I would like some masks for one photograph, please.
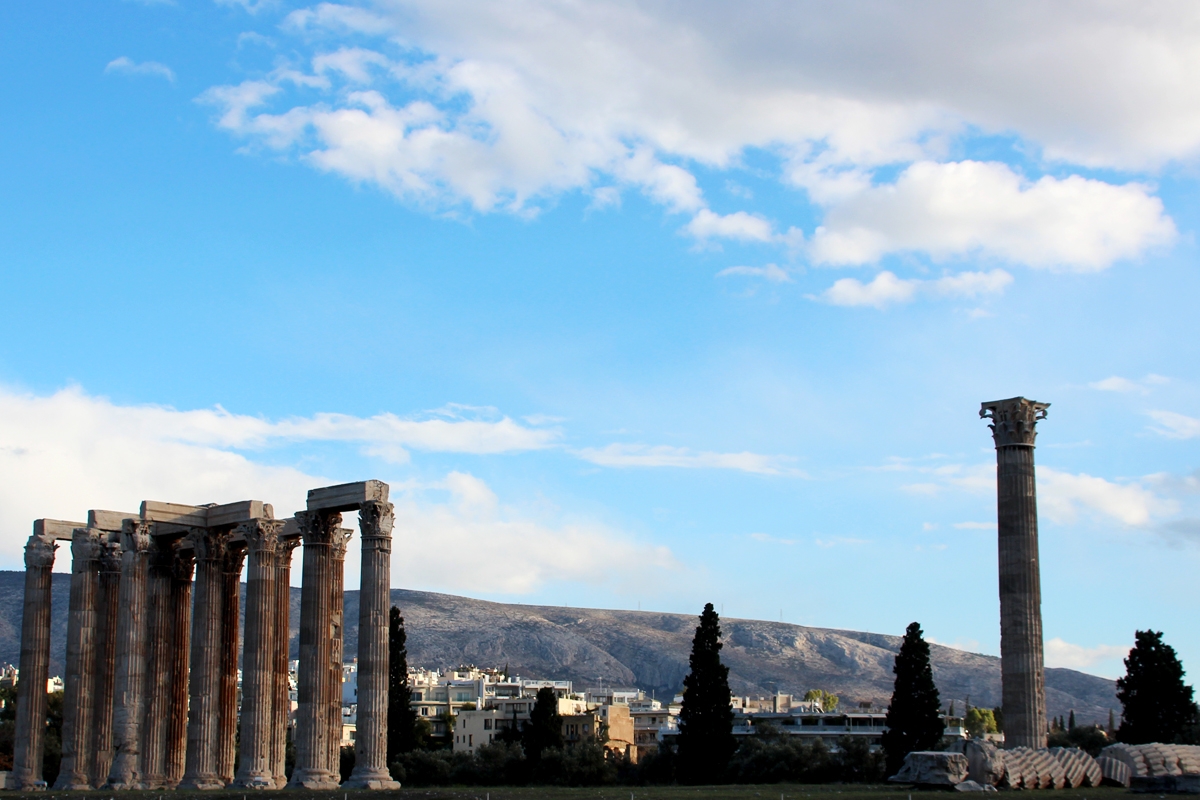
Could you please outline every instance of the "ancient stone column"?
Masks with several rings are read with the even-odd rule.
[[[172,602],[175,554],[174,542],[165,537],[157,537],[150,550],[147,584],[147,611],[148,625],[146,691],[146,707],[143,726],[142,777],[141,784],[144,789],[167,789],[166,762],[167,739],[173,700],[172,672],[175,642],[174,631],[175,615]]]
[[[1018,397],[983,404],[979,416],[990,419],[997,455],[999,586],[1001,617],[1002,700],[1006,747],[1044,748],[1047,744],[1042,630],[1034,449],[1037,421],[1044,418],[1049,405]]]
[[[165,747],[165,788],[175,788],[181,782],[186,766],[189,690],[189,665],[192,624],[192,585],[195,557],[190,541],[175,541],[171,586],[172,636],[171,659],[169,664],[171,705],[168,716]]]
[[[149,523],[139,520],[126,519],[121,535],[122,565],[118,610],[115,674],[113,700],[113,760],[108,779],[108,787],[116,790],[141,788],[141,725],[145,710],[147,623],[146,615],[148,560],[150,546]]]
[[[72,571],[68,623],[62,740],[62,756],[59,775],[54,785],[54,790],[86,790],[92,788],[91,774],[94,736],[93,724],[98,618],[99,561],[103,545],[103,534],[93,529],[79,528],[72,533]]]
[[[218,728],[217,774],[224,785],[228,786],[233,781],[236,750],[237,712],[237,669],[239,644],[240,596],[241,575],[247,548],[243,542],[228,542],[223,563],[222,637],[220,669],[220,716]]]
[[[218,725],[220,713],[222,622],[223,600],[225,596],[223,568],[228,534],[197,531],[190,534],[196,561],[191,649],[186,767],[179,789],[217,790],[224,787],[217,771],[218,749]]]
[[[400,784],[392,779],[387,766],[390,578],[391,535],[394,522],[393,506],[389,503],[371,502],[363,505],[359,512],[362,559],[359,601],[356,749],[355,769],[344,787],[370,789],[398,789]]]
[[[47,715],[47,686],[50,650],[51,592],[51,575],[56,547],[53,537],[36,533],[28,540],[25,550],[25,578],[20,657],[17,690],[13,769],[11,778],[15,789],[22,791],[38,791],[47,788],[42,776],[44,737]]]
[[[332,620],[331,594],[334,540],[342,538],[340,513],[303,511],[295,514],[303,540],[301,608],[296,737],[296,761],[289,787],[327,790],[339,787],[339,777],[328,768],[329,743],[328,706],[329,665],[332,655]]]
[[[344,631],[344,561],[347,546],[352,533],[351,529],[340,529],[340,536],[335,536],[331,550],[332,564],[330,587],[330,604],[331,610],[329,675],[325,698],[330,736],[328,740],[327,761],[328,768],[340,783],[340,764],[342,733],[342,710]]]
[[[247,544],[248,562],[240,737],[240,762],[234,785],[243,788],[265,789],[274,788],[274,768],[270,761],[272,736],[275,655],[275,614],[278,535],[283,525],[281,521],[256,520],[239,526]]]
[[[285,767],[287,738],[291,704],[289,693],[290,621],[290,575],[293,552],[300,543],[298,537],[279,541],[275,582],[276,597],[274,609],[275,648],[273,672],[273,683],[271,759],[275,788],[283,789],[287,783]]]
[[[119,534],[101,532],[102,545],[98,586],[98,637],[96,647],[96,692],[94,706],[94,727],[95,733],[91,779],[93,787],[100,788],[106,784],[113,758],[113,710],[118,612],[120,596],[122,553]]]

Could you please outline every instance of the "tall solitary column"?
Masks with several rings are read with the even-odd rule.
[[[287,783],[285,767],[288,727],[291,708],[289,679],[290,639],[290,575],[294,549],[301,543],[297,537],[279,541],[276,568],[275,586],[276,596],[274,611],[275,649],[272,673],[273,681],[271,760],[275,788],[283,789]]]
[[[327,755],[327,767],[340,783],[340,764],[342,733],[342,697],[344,670],[344,564],[346,549],[352,534],[351,529],[340,529],[340,535],[335,536],[331,550],[332,562],[330,589],[330,602],[331,610],[329,675],[326,687],[325,702],[329,731]]]
[[[146,667],[146,613],[148,560],[150,544],[149,524],[141,520],[127,519],[121,534],[122,564],[118,610],[115,677],[113,699],[113,761],[107,784],[112,789],[140,789],[141,773],[141,724],[143,720]]]
[[[28,541],[25,550],[26,567],[17,694],[12,778],[16,789],[23,791],[38,791],[47,788],[42,776],[44,737],[47,715],[47,686],[50,652],[51,574],[56,546],[54,537],[39,533],[35,524],[35,531]]]
[[[57,790],[86,790],[92,788],[91,773],[94,735],[93,724],[98,616],[99,561],[101,553],[103,535],[94,529],[78,528],[72,534],[72,570],[69,607],[62,741],[62,757],[59,776],[53,788]]]
[[[170,665],[170,691],[171,703],[168,715],[165,748],[165,788],[174,788],[178,786],[185,772],[186,760],[189,694],[189,665],[192,624],[192,586],[195,558],[190,541],[179,540],[175,542],[171,581],[172,641]]]
[[[389,503],[371,502],[363,505],[359,511],[362,557],[359,605],[356,748],[355,768],[345,788],[398,789],[400,784],[392,779],[387,767],[390,579],[391,536],[394,523],[393,505]]]
[[[329,739],[328,706],[329,663],[332,655],[332,624],[331,593],[334,539],[341,536],[341,514],[336,512],[304,511],[295,514],[304,544],[303,548],[297,724],[296,731],[296,761],[289,787],[331,791],[339,786],[339,776],[328,768]]]
[[[216,790],[224,787],[217,772],[222,622],[224,587],[223,565],[228,535],[199,530],[189,535],[193,545],[196,560],[191,647],[186,769],[179,787],[185,789]]]
[[[237,669],[239,642],[240,596],[241,575],[246,553],[246,545],[241,542],[229,542],[226,548],[223,565],[222,633],[220,663],[220,680],[217,764],[217,774],[224,786],[228,786],[234,780],[234,766],[236,750],[237,714]]]
[[[113,757],[113,706],[117,629],[121,576],[122,554],[119,534],[101,531],[102,546],[98,588],[98,639],[96,647],[96,694],[94,706],[94,724],[95,734],[91,778],[93,787],[102,788],[107,780]]]
[[[1044,748],[1047,744],[1040,583],[1034,454],[1037,421],[1045,418],[1048,404],[1017,397],[982,404],[980,417],[990,418],[997,454],[999,589],[1001,618],[1002,702],[1006,747]]]
[[[149,559],[147,612],[148,626],[146,692],[147,699],[143,732],[143,774],[141,783],[144,789],[162,789],[167,787],[166,768],[166,750],[172,703],[172,672],[174,640],[173,631],[175,619],[172,590],[176,554],[173,542],[160,536],[152,545]]]
[[[269,789],[274,787],[274,769],[270,760],[272,739],[275,648],[275,614],[278,535],[284,523],[271,520],[256,520],[239,526],[247,543],[249,562],[247,580],[243,683],[240,730],[240,763],[234,785],[242,788]]]

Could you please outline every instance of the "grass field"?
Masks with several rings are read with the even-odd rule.
[[[52,800],[56,796],[112,799],[125,798],[174,800],[178,798],[224,800],[260,797],[266,800],[349,800],[351,795],[357,800],[463,800],[776,800],[910,800],[914,796],[927,798],[934,793],[914,791],[906,787],[855,785],[773,785],[683,786],[565,788],[561,787],[451,787],[420,789],[403,789],[393,792],[344,791],[332,792],[289,791],[254,793],[224,791],[212,792],[48,792],[25,795],[5,793],[5,799]],[[1128,795],[1128,790],[1111,787],[1039,792],[1034,794],[1047,800],[1111,800]],[[953,793],[957,796],[970,797],[982,795]]]

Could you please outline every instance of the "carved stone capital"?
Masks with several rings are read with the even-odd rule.
[[[276,553],[280,543],[279,535],[283,528],[283,521],[263,519],[255,519],[238,525],[237,530],[244,537],[248,551],[252,554],[262,552],[272,554]]]
[[[103,552],[104,536],[96,530],[85,528],[76,528],[73,532],[71,548],[73,564],[76,572],[82,572],[95,568],[95,564],[100,558]]]
[[[101,572],[114,573],[121,573],[121,554],[122,550],[118,535],[111,535],[100,530],[98,538],[101,548],[99,559]]]
[[[387,502],[373,501],[362,505],[359,511],[359,522],[360,534],[364,540],[382,538],[387,539],[391,538],[395,518],[393,505]]]
[[[53,537],[33,535],[28,540],[25,550],[25,564],[27,569],[49,568],[53,566],[57,545]]]
[[[314,511],[300,511],[295,513],[295,518],[300,529],[302,538],[305,545],[332,545],[340,536],[342,518],[340,512]]]
[[[192,543],[195,561],[220,561],[224,556],[229,536],[229,532],[211,532],[205,529],[197,528],[191,530],[185,538]]]
[[[332,555],[334,559],[339,561],[344,559],[348,544],[352,536],[352,529],[339,528],[338,533],[334,538],[332,544]]]
[[[177,539],[172,544],[174,558],[172,564],[172,580],[188,582],[193,580],[196,557],[194,549],[183,547],[184,539]]]
[[[150,532],[152,523],[138,519],[124,519],[122,523],[122,530],[120,534],[120,543],[123,551],[132,552],[138,555],[144,555],[149,552],[152,542]]]
[[[227,574],[235,574],[240,575],[243,568],[247,551],[247,542],[230,542],[227,538],[225,547],[222,558],[222,571]]]
[[[279,539],[278,552],[280,557],[287,560],[290,563],[294,550],[301,545],[302,541],[299,537],[291,537],[293,538]]]
[[[1033,401],[1020,397],[1010,399],[981,403],[980,417],[994,421],[989,427],[992,431],[996,447],[1017,446],[1033,447],[1035,443],[1037,421],[1045,418],[1050,404]]]

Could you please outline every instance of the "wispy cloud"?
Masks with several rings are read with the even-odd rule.
[[[733,266],[723,269],[717,273],[715,277],[742,276],[758,277],[773,283],[779,283],[792,282],[792,278],[788,272],[772,262],[761,267],[747,266]]]
[[[1101,663],[1111,661],[1118,661],[1128,655],[1130,648],[1126,646],[1100,645],[1091,648],[1067,642],[1058,636],[1045,642],[1044,648],[1046,667],[1056,668],[1085,669]]]
[[[1176,439],[1190,439],[1200,435],[1200,419],[1169,411],[1161,410],[1153,410],[1146,413],[1157,422],[1160,427],[1151,427],[1154,431],[1166,437]]]
[[[121,56],[109,62],[105,68],[105,73],[112,73],[161,77],[173,83],[176,78],[175,73],[167,66],[159,62],[149,61],[138,63],[125,56]]]
[[[952,298],[974,298],[982,295],[999,293],[1013,281],[1012,276],[1001,268],[986,272],[966,272],[949,275],[936,279],[903,279],[886,270],[880,272],[867,284],[853,278],[840,279],[824,292],[809,298],[840,306],[868,306],[880,309],[893,305],[911,302],[920,294]]]
[[[1115,375],[1101,380],[1089,383],[1088,387],[1100,391],[1124,393],[1139,393],[1144,395],[1150,393],[1151,387],[1168,384],[1170,380],[1163,376],[1154,374],[1150,374],[1138,380],[1132,380]]]
[[[748,452],[726,453],[703,451],[694,451],[688,448],[658,445],[614,443],[602,448],[586,448],[575,451],[577,456],[589,462],[608,467],[666,467],[696,469],[727,469],[766,475],[783,475],[800,476],[804,474],[790,465],[795,459],[786,456],[766,455]]]

